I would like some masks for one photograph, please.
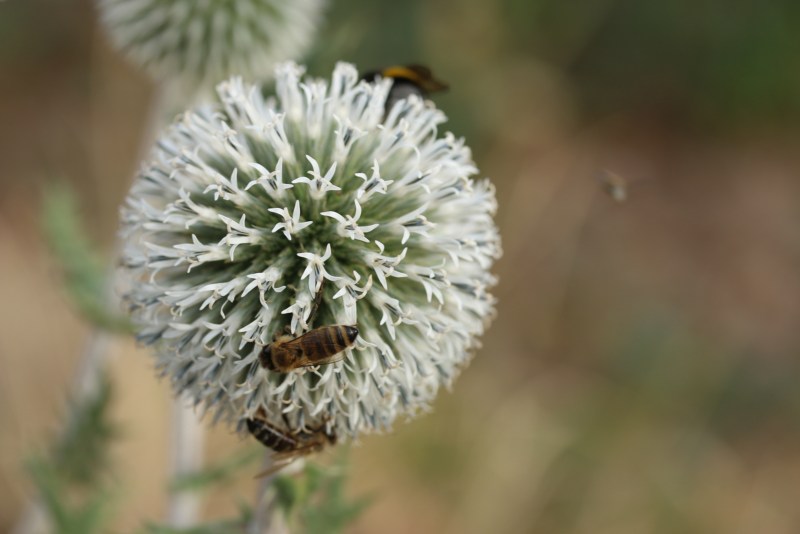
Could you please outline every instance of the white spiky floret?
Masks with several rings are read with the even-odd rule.
[[[256,82],[271,78],[275,66],[278,62],[300,58],[308,51],[317,32],[325,0],[96,0],[102,20],[114,44],[136,63],[147,70],[157,80],[171,83],[179,94],[190,95],[212,90],[217,83],[234,74]]]
[[[465,142],[437,129],[447,118],[433,104],[413,96],[384,109],[391,81],[362,82],[352,64],[338,64],[330,82],[302,79],[303,69],[289,62],[276,70],[276,98],[265,99],[260,89],[235,78],[218,86],[219,103],[189,110],[161,136],[134,183],[122,212],[124,297],[138,326],[138,339],[154,348],[158,367],[178,391],[190,394],[200,407],[235,425],[263,409],[274,424],[313,429],[324,423],[341,436],[388,429],[399,415],[412,415],[428,406],[442,385],[449,385],[469,360],[494,311],[492,264],[500,254],[500,240],[493,218],[497,206],[490,182],[473,178],[477,171]],[[259,363],[260,350],[288,328],[294,336],[317,326],[356,324],[361,334],[340,362],[282,373],[265,370]]]

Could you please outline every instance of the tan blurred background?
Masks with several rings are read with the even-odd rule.
[[[787,533],[800,531],[800,390],[797,385],[800,336],[800,5],[790,0],[768,2],[589,0],[460,0],[396,2],[334,0],[309,71],[327,77],[336,59],[351,60],[363,68],[414,61],[431,65],[452,89],[435,100],[451,116],[450,129],[467,137],[482,172],[496,183],[505,255],[497,265],[499,314],[478,355],[451,393],[443,392],[430,415],[398,426],[393,435],[367,437],[353,450],[350,494],[374,493],[376,499],[351,532],[546,533],[740,532]],[[80,192],[80,205],[91,236],[107,253],[113,249],[119,206],[135,169],[151,91],[147,79],[109,48],[88,0],[7,0],[0,5],[0,356],[0,530],[7,531],[32,491],[22,461],[53,437],[65,412],[68,387],[89,332],[64,292],[57,267],[41,237],[41,192],[61,179]],[[153,378],[149,357],[125,338],[113,342],[114,417],[124,431],[113,452],[123,490],[117,502],[117,528],[123,533],[164,515],[169,402],[167,386]],[[207,496],[205,509],[210,518],[234,513],[237,498],[250,499],[254,490],[248,473],[241,480]],[[207,456],[218,459],[248,446],[223,427],[210,433]],[[619,203],[605,193],[598,178],[607,169],[627,181],[627,201]]]

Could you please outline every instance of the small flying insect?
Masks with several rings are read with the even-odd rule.
[[[443,91],[449,88],[447,84],[436,79],[429,68],[421,65],[407,65],[405,66],[392,66],[380,70],[370,71],[363,75],[362,79],[371,82],[379,78],[391,78],[393,83],[386,100],[385,110],[387,114],[398,101],[407,98],[412,94],[426,99],[430,93]]]
[[[263,409],[259,409],[255,416],[246,420],[246,424],[250,434],[266,447],[274,451],[272,458],[272,465],[266,470],[258,474],[256,478],[265,477],[287,466],[299,458],[320,452],[328,445],[335,445],[337,440],[336,436],[333,432],[326,429],[325,422],[317,428],[309,430],[291,431],[280,429],[266,420],[266,414]]]
[[[278,337],[270,344],[264,347],[259,355],[260,364],[268,370],[281,373],[287,373],[303,367],[331,364],[340,360],[345,356],[341,352],[354,345],[359,333],[357,326],[333,325],[316,328],[296,338],[289,335],[283,335]]]
[[[598,174],[598,179],[604,192],[616,202],[621,203],[627,199],[628,195],[628,182],[621,176],[608,170],[604,170]]]

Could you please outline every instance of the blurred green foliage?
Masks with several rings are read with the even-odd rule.
[[[311,463],[307,463],[301,476],[277,476],[273,482],[276,493],[276,503],[296,531],[311,534],[333,534],[341,532],[363,512],[372,501],[372,497],[362,497],[352,500],[345,496],[345,485],[347,477],[347,457],[349,450],[343,446],[339,452],[337,461],[331,467],[324,467]]]
[[[107,523],[110,515],[109,511],[110,499],[107,492],[96,489],[85,495],[76,496],[74,491],[46,461],[35,461],[30,464],[29,470],[33,478],[50,522],[53,528],[53,532],[60,534],[98,534],[107,532]]]
[[[67,423],[61,436],[55,439],[49,453],[34,457],[27,465],[54,531],[60,534],[90,534],[106,532],[113,496],[108,475],[112,472],[108,449],[118,433],[115,426],[108,420],[111,401],[111,386],[107,377],[103,374],[95,394],[70,402]]]
[[[242,469],[251,465],[263,456],[263,450],[259,448],[252,448],[231,456],[214,465],[209,466],[198,472],[183,475],[173,480],[170,486],[170,491],[174,492],[193,491],[201,491],[213,485],[224,484],[231,481]]]
[[[607,2],[608,8],[597,19],[570,57],[558,56],[564,49],[549,51],[548,56],[560,59],[578,91],[585,108],[594,114],[624,111],[628,113],[659,107],[666,112],[678,114],[672,120],[694,121],[707,126],[772,122],[786,125],[800,117],[800,40],[796,37],[800,22],[800,4],[789,1],[756,2],[752,1],[727,2],[718,0],[659,2],[621,1]],[[578,17],[570,17],[565,3],[550,2],[550,9],[532,31],[544,43],[558,43],[557,36]],[[571,12],[587,12],[595,2],[585,0],[568,5]]]
[[[78,213],[78,205],[74,194],[64,185],[53,184],[45,190],[42,212],[42,224],[46,240],[64,274],[64,284],[74,304],[90,323],[106,330],[121,332],[131,332],[131,327],[126,317],[110,309],[108,279],[106,264],[95,251],[87,238]]]
[[[790,0],[729,2],[721,0],[663,2],[630,0],[577,0],[569,3],[555,0],[503,0],[489,4],[465,0],[432,3],[420,0],[399,3],[362,0],[342,0],[332,3],[328,23],[311,62],[312,72],[326,72],[334,61],[345,57],[365,69],[396,63],[420,62],[429,64],[451,82],[454,93],[465,86],[485,83],[484,77],[495,75],[494,65],[484,64],[483,37],[500,47],[494,53],[493,61],[531,59],[544,62],[562,75],[578,99],[577,104],[586,121],[617,113],[647,113],[669,119],[673,125],[717,131],[722,128],[773,125],[792,127],[800,116],[800,39],[800,4]],[[469,73],[454,70],[446,61],[454,51],[433,49],[426,31],[470,31],[471,15],[482,11],[491,16],[484,31],[497,33],[481,35],[471,42],[456,41],[445,35],[465,58],[474,57]],[[462,114],[470,113],[469,105],[454,97],[446,108],[461,129]]]
[[[242,533],[247,532],[247,526],[252,517],[252,510],[247,506],[240,506],[240,513],[238,517],[231,519],[210,522],[193,527],[181,528],[174,527],[152,523],[145,525],[143,529],[137,531],[137,534],[225,534]]]
[[[111,468],[108,450],[110,444],[119,434],[117,427],[110,422],[109,413],[112,396],[111,385],[106,375],[102,375],[96,393],[85,400],[77,401],[73,400],[68,403],[69,420],[63,436],[55,442],[51,455],[52,463],[65,480],[75,484],[90,485],[98,483],[98,477]]]

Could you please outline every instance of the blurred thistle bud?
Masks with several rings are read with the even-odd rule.
[[[146,69],[156,81],[163,82],[179,101],[200,95],[212,95],[214,86],[219,82],[233,75],[241,76],[250,81],[264,81],[270,79],[278,62],[300,58],[308,51],[316,34],[324,0],[97,0],[101,18],[114,44],[138,65]]]
[[[471,178],[478,172],[463,141],[437,131],[447,117],[431,103],[412,95],[384,109],[392,80],[362,81],[353,65],[338,64],[330,81],[302,79],[303,69],[290,62],[276,68],[276,98],[263,99],[260,89],[235,78],[218,85],[219,103],[185,112],[160,138],[133,185],[122,212],[124,297],[136,322],[139,340],[155,349],[158,367],[178,392],[188,393],[202,409],[235,424],[262,413],[268,422],[296,430],[326,426],[337,435],[356,437],[359,433],[388,429],[398,415],[412,415],[429,405],[441,385],[449,385],[468,362],[494,312],[494,299],[489,292],[496,279],[488,272],[502,251],[493,217],[496,207],[494,187],[487,181]],[[313,328],[334,325],[357,325],[358,337],[339,362],[282,372],[268,370],[258,357],[276,336],[287,333],[294,338]]]

